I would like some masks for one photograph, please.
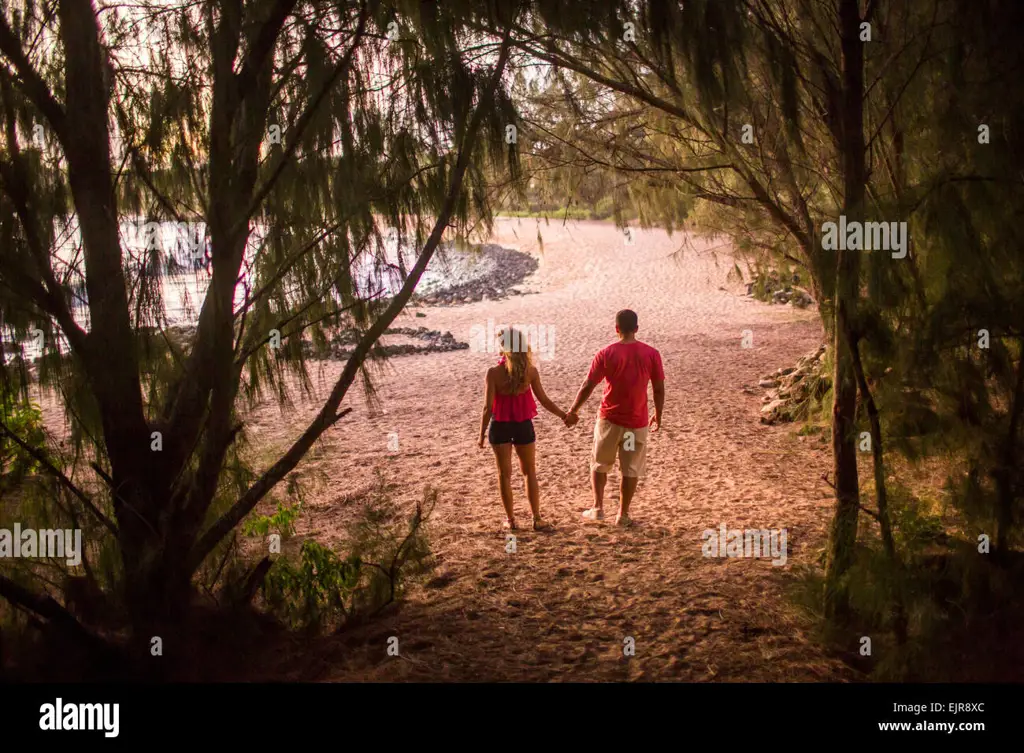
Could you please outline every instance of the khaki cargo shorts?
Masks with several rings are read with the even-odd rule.
[[[640,478],[644,475],[649,427],[631,429],[619,426],[604,419],[599,418],[595,424],[593,453],[591,465],[591,470],[607,474],[615,464],[616,454],[619,458],[622,477]]]

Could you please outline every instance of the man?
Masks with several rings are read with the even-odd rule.
[[[571,428],[578,420],[578,411],[601,381],[607,380],[595,429],[591,476],[594,498],[594,507],[583,512],[583,518],[589,520],[603,520],[603,498],[608,472],[614,465],[617,453],[620,461],[621,483],[620,509],[615,521],[617,525],[630,525],[629,507],[640,479],[644,473],[649,430],[656,431],[660,428],[665,395],[663,366],[660,353],[654,348],[636,339],[639,318],[631,309],[617,312],[615,329],[620,340],[600,350],[593,360],[589,373],[564,421]],[[649,381],[653,384],[655,415],[648,422],[647,385]]]

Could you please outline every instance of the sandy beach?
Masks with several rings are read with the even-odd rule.
[[[744,284],[726,279],[733,262],[727,247],[663,231],[635,231],[631,246],[610,223],[541,223],[543,249],[537,241],[537,220],[500,219],[490,241],[537,256],[540,269],[520,286],[524,294],[503,300],[409,310],[394,326],[428,326],[466,342],[490,321],[554,328],[554,346],[538,360],[545,389],[558,406],[568,409],[596,351],[614,339],[614,313],[626,306],[639,312],[639,338],[661,349],[667,390],[663,429],[652,437],[647,471],[631,510],[636,526],[626,529],[579,520],[590,499],[588,462],[600,394],[591,397],[573,430],[542,409],[536,423],[542,511],[557,528],[552,532],[517,531],[516,553],[508,553],[492,452],[476,445],[484,374],[497,355],[474,349],[393,358],[376,378],[381,407],[373,411],[355,387],[344,403],[353,410],[298,467],[303,476],[330,479],[316,488],[298,525],[298,534],[335,545],[353,512],[350,498],[372,483],[375,468],[385,469],[403,504],[415,505],[427,483],[439,488],[442,496],[428,526],[438,563],[434,579],[411,590],[401,608],[367,626],[310,641],[270,662],[259,674],[282,679],[337,681],[654,681],[805,681],[845,679],[850,671],[838,659],[826,657],[804,634],[804,624],[782,595],[795,567],[814,562],[824,544],[833,499],[821,476],[829,466],[829,448],[819,436],[798,437],[794,425],[766,426],[759,423],[760,390],[743,391],[766,372],[791,364],[823,341],[816,311],[766,305],[744,296]],[[775,567],[769,559],[703,557],[703,531],[727,528],[787,529],[787,563]],[[315,413],[317,403],[299,401],[283,409],[270,404],[249,415],[248,429],[255,446],[283,447]],[[318,394],[324,394],[341,367],[334,361],[313,367]],[[518,468],[513,479],[519,518],[530,520]],[[605,508],[613,514],[618,500],[618,470],[610,476]],[[399,637],[401,657],[386,655],[389,636]],[[742,348],[743,330],[751,330],[754,347]],[[387,450],[392,434],[398,436],[398,452]]]

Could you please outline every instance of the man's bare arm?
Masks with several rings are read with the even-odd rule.
[[[578,393],[568,413],[574,416],[587,400],[598,385],[587,380],[585,380]]]
[[[652,380],[653,394],[654,394],[655,414],[653,422],[656,426],[655,430],[661,426],[662,417],[665,395],[665,387],[664,380]]]

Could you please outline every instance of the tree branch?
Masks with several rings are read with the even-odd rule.
[[[493,100],[509,57],[511,26],[506,32],[498,60],[487,87],[467,127],[452,174],[450,188],[432,230],[417,261],[402,287],[387,308],[363,336],[351,355],[330,396],[316,417],[285,454],[260,477],[231,508],[206,531],[194,546],[189,556],[188,569],[193,572],[224,536],[236,526],[276,484],[298,464],[315,441],[340,418],[337,409],[374,344],[406,305],[442,238],[460,195],[464,175],[468,168],[476,138],[483,122],[484,110]]]
[[[334,86],[339,77],[348,70],[363,36],[369,13],[368,3],[363,0],[357,25],[352,43],[319,91],[297,121],[295,127],[291,129],[291,135],[278,163],[264,183],[255,193],[247,211],[240,217],[239,222],[247,222],[273,188],[294,154],[307,127],[317,112],[324,99]]]
[[[4,15],[0,15],[0,51],[13,65],[21,80],[18,85],[46,118],[57,137],[63,145],[67,136],[66,115],[63,109],[53,95],[48,86],[26,57],[19,41],[8,24]]]

